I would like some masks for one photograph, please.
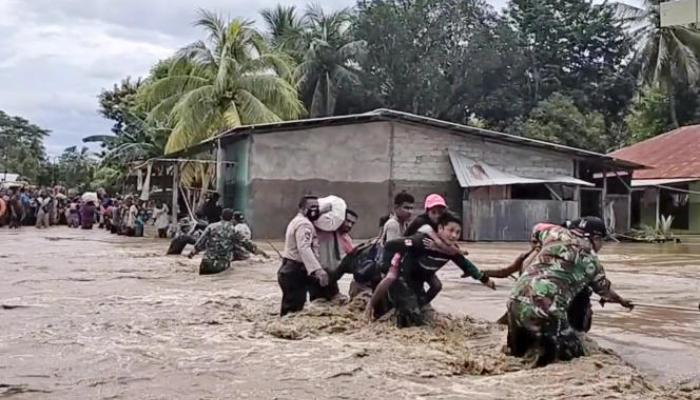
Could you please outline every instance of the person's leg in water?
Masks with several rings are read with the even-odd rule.
[[[531,332],[537,326],[525,323],[530,319],[529,312],[526,305],[518,301],[510,300],[507,306],[508,310],[506,314],[508,328],[507,341],[508,353],[515,357],[524,357],[530,349],[537,344],[539,331]],[[531,329],[526,328],[528,325]]]
[[[302,310],[306,302],[309,282],[312,278],[309,275],[304,264],[292,260],[284,259],[280,268],[277,273],[278,279],[278,283],[282,291],[282,298],[280,311],[280,315],[283,316],[291,312],[297,312]]]
[[[579,336],[569,323],[567,316],[563,315],[554,315],[543,325],[542,336],[542,341],[543,351],[535,366],[545,366],[552,362],[557,360],[566,361],[585,355],[585,350]]]
[[[441,292],[442,288],[442,284],[441,282],[435,273],[433,273],[430,278],[427,282],[428,285],[428,289],[424,297],[422,306],[429,305],[436,296]]]
[[[414,289],[415,285],[406,281],[405,277],[400,277],[389,287],[389,299],[396,309],[397,321],[397,326],[401,328],[406,327],[423,325],[425,322],[419,301],[419,296]]]
[[[200,263],[199,274],[202,275],[216,274],[222,272],[226,270],[230,267],[230,261],[227,259],[209,259],[204,257]]]
[[[593,292],[589,287],[586,287],[574,297],[567,311],[568,320],[571,327],[580,332],[587,332],[591,329],[592,321],[592,309],[590,301],[590,298]]]
[[[325,287],[321,287],[317,280],[313,279],[309,281],[308,289],[309,293],[309,301],[312,302],[318,299],[324,299],[330,301],[337,299],[340,294],[339,288],[336,279],[329,273],[329,279],[328,283]]]

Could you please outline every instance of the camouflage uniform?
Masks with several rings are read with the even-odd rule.
[[[553,227],[537,232],[542,248],[537,261],[527,266],[513,288],[508,306],[509,320],[509,331],[508,340],[510,349],[514,356],[522,356],[534,341],[539,341],[544,347],[545,353],[540,361],[546,363],[555,358],[566,360],[585,354],[579,337],[570,325],[566,314],[577,295],[589,287],[602,296],[606,296],[610,289],[611,283],[607,278],[589,239],[576,235],[566,228],[560,227]]]
[[[241,248],[257,254],[259,252],[256,246],[251,242],[245,239],[235,231],[234,225],[229,221],[222,221],[208,225],[195,245],[195,249],[198,253],[206,248],[205,254],[201,262],[199,274],[213,274],[221,272],[229,268],[234,251],[240,251]]]

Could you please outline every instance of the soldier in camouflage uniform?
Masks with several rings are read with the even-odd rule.
[[[570,325],[567,313],[574,298],[581,292],[589,287],[605,301],[618,303],[631,310],[634,305],[614,292],[596,253],[601,249],[606,232],[604,222],[596,217],[585,217],[575,223],[571,229],[556,226],[540,232],[542,248],[537,261],[527,266],[513,288],[508,306],[508,346],[512,355],[521,357],[534,345],[540,346],[541,352],[537,364],[541,366],[558,359],[567,360],[584,355],[584,350],[579,336]]]
[[[195,247],[189,255],[190,258],[206,248],[206,252],[201,262],[199,274],[214,274],[219,273],[229,268],[234,252],[239,252],[244,249],[252,253],[266,256],[266,254],[257,248],[255,244],[244,238],[236,232],[232,222],[233,214],[233,210],[229,209],[224,209],[222,213],[222,221],[208,225],[205,230],[197,241]]]

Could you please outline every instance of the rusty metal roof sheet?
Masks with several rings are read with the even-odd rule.
[[[453,169],[462,188],[490,186],[498,186],[520,184],[531,184],[554,183],[587,186],[596,186],[593,184],[573,177],[565,176],[553,176],[545,179],[541,178],[533,178],[520,176],[506,172],[500,170],[482,162],[477,161],[468,157],[463,153],[450,149],[449,156]]]
[[[648,169],[634,171],[632,179],[660,179],[683,178],[700,178],[700,125],[693,125],[679,128],[664,134],[621,149],[609,154],[614,157],[649,166]]]

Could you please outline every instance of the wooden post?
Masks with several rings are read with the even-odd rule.
[[[601,195],[601,216],[604,222],[606,221],[606,211],[605,202],[607,195],[607,171],[604,167],[603,172],[603,187]]]
[[[173,172],[172,195],[172,223],[175,224],[177,223],[178,209],[179,184],[179,162],[175,161],[173,165]]]
[[[217,142],[216,165],[216,192],[220,195],[219,202],[220,205],[224,205],[224,176],[225,170],[224,165],[225,153],[222,147],[221,142],[221,138]]]
[[[661,198],[660,194],[661,188],[657,187],[656,188],[656,205],[655,209],[656,213],[656,229],[658,230],[660,227],[660,198]]]

